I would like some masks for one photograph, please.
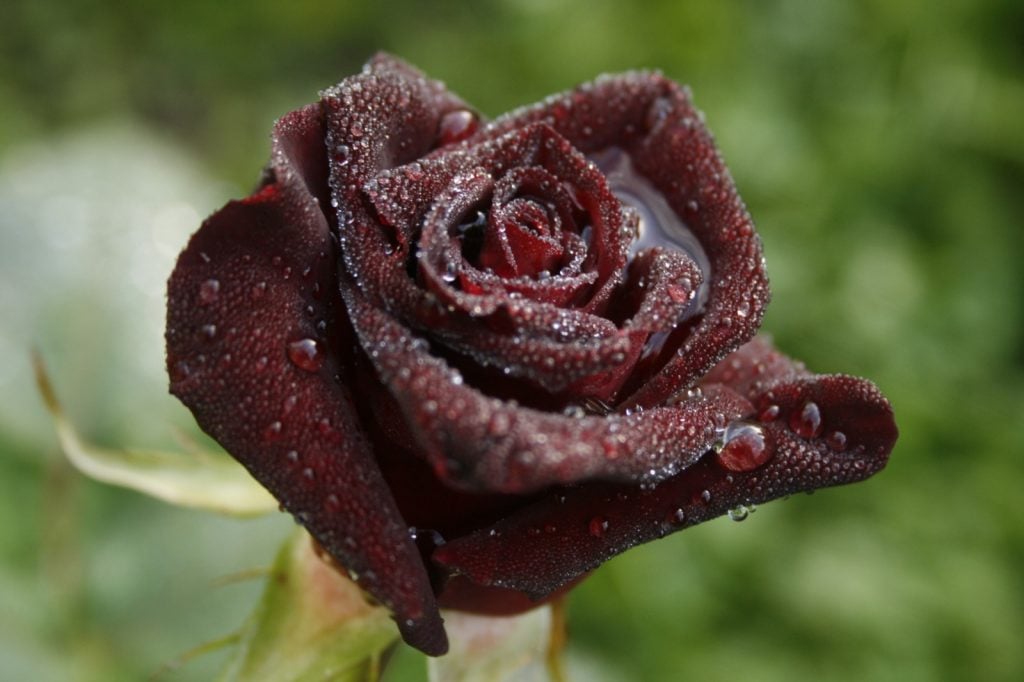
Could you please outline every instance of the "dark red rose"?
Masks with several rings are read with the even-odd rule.
[[[653,72],[607,77],[488,122],[442,86],[390,56],[380,56],[312,104],[285,116],[275,126],[272,157],[259,190],[211,215],[183,252],[169,283],[167,342],[171,390],[192,410],[199,424],[239,460],[364,588],[391,610],[407,643],[433,655],[448,647],[438,606],[502,613],[520,611],[571,586],[599,564],[626,549],[747,505],[802,491],[864,479],[883,467],[897,435],[890,405],[872,384],[859,378],[812,374],[755,336],[769,295],[759,238],[687,90]]]

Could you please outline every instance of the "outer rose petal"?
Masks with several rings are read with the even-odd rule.
[[[266,184],[248,200],[231,203],[209,219],[182,254],[169,283],[167,342],[173,393],[189,406],[200,425],[250,470],[313,535],[325,549],[359,577],[359,584],[391,609],[406,640],[429,654],[444,653],[447,643],[428,576],[355,416],[350,393],[339,380],[348,373],[338,349],[344,347],[344,311],[335,292],[337,276],[327,221],[316,198],[326,179],[322,119],[315,105],[286,116],[276,125],[273,157]]]
[[[514,403],[489,397],[465,384],[458,372],[427,352],[427,343],[413,335],[388,314],[372,307],[351,290],[343,292],[361,344],[415,432],[418,444],[432,464],[436,475],[453,486],[485,492],[526,494],[553,485],[595,479],[622,480],[652,484],[690,465],[714,443],[716,428],[753,410],[750,403],[729,388],[653,410],[626,415],[572,417],[519,406]]]
[[[758,504],[795,493],[863,480],[883,468],[898,434],[890,405],[874,386],[865,380],[842,376],[806,376],[777,384],[761,397],[779,408],[777,416],[761,427],[775,455],[764,465],[747,472],[725,469],[711,450],[696,464],[648,491],[631,486],[592,482],[557,491],[497,523],[447,543],[435,551],[432,558],[442,568],[486,588],[497,587],[522,591],[536,600],[544,598],[614,556],[634,546],[724,514],[739,505]],[[791,430],[788,419],[810,400],[818,404],[827,426],[818,438],[802,438]],[[851,435],[838,451],[827,436],[837,429]],[[464,600],[468,589],[463,583],[458,589]]]

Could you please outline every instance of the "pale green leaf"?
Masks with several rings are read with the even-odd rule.
[[[371,605],[356,584],[329,565],[315,553],[311,538],[303,531],[299,531],[284,546],[277,557],[261,602],[241,633],[238,652],[221,679],[225,682],[364,682],[377,680],[381,653],[398,638],[398,630],[384,607]]]
[[[276,510],[277,502],[238,462],[221,453],[197,450],[186,453],[174,453],[129,449],[111,449],[98,447],[83,441],[63,412],[40,358],[34,355],[33,360],[37,385],[54,423],[62,450],[74,466],[84,474],[99,481],[132,489],[176,505],[238,516],[251,516]]]

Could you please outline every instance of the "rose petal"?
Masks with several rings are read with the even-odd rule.
[[[328,223],[313,192],[323,181],[323,123],[317,107],[308,107],[283,118],[276,128],[272,163],[263,188],[242,202],[231,202],[204,223],[181,256],[169,283],[167,341],[172,390],[193,412],[199,424],[240,461],[349,570],[359,574],[359,583],[392,611],[407,642],[435,655],[446,650],[446,639],[428,577],[356,419],[349,392],[332,378],[344,372],[343,309],[335,293],[336,271]]]
[[[750,403],[728,388],[667,407],[623,415],[594,417],[558,415],[491,398],[465,383],[463,378],[440,359],[428,354],[426,342],[415,338],[392,317],[372,307],[350,290],[343,292],[362,345],[409,421],[437,476],[460,488],[508,493],[527,493],[555,484],[565,484],[594,478],[654,483],[690,465],[713,444],[717,428],[752,411]]]
[[[786,415],[809,401],[817,401],[830,428],[845,430],[849,438],[843,451],[833,448],[826,437],[807,440],[795,434],[783,419],[761,425],[775,455],[768,462],[752,471],[738,472],[722,467],[712,450],[693,466],[649,490],[606,483],[586,483],[578,487],[559,490],[508,518],[461,538],[454,539],[436,550],[432,559],[440,567],[484,587],[497,587],[522,591],[540,600],[612,557],[636,545],[722,515],[741,505],[757,504],[799,492],[860,481],[884,467],[897,435],[890,405],[870,382],[849,377],[817,376],[778,386],[772,395]]]

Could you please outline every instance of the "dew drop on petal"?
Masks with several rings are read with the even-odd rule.
[[[350,148],[345,144],[338,144],[335,147],[334,161],[340,166],[345,166],[349,162]]]
[[[208,279],[201,284],[199,289],[198,300],[201,305],[210,305],[218,299],[220,290],[220,282],[216,279]]]
[[[670,510],[666,515],[666,522],[675,526],[680,526],[684,524],[686,520],[686,515],[684,509],[677,507]]]
[[[280,437],[282,429],[282,423],[279,421],[274,421],[267,426],[264,430],[263,433],[264,440],[271,441],[278,439]]]
[[[440,145],[446,145],[461,141],[474,133],[478,126],[478,120],[474,112],[464,109],[460,109],[444,114],[439,124],[438,137]]]
[[[717,459],[720,465],[728,470],[737,472],[748,471],[758,468],[768,461],[774,453],[773,449],[765,438],[762,428],[756,424],[745,421],[737,421],[729,424],[725,429],[721,446],[717,451]]]
[[[289,343],[287,347],[287,354],[291,362],[297,367],[308,372],[315,372],[321,369],[325,360],[324,355],[320,350],[318,342],[310,338],[305,338]]]
[[[588,525],[588,529],[591,536],[598,538],[603,537],[609,526],[608,520],[600,516],[596,516],[591,518]]]
[[[816,403],[809,401],[799,410],[792,413],[789,419],[789,425],[792,431],[797,435],[805,439],[815,438],[821,434],[822,428],[822,419],[819,408]]]
[[[739,522],[746,520],[748,518],[750,511],[745,505],[741,505],[728,510],[728,516],[732,521]]]
[[[847,444],[847,437],[843,431],[835,431],[827,435],[826,441],[830,449],[836,452],[842,452],[846,450]]]

